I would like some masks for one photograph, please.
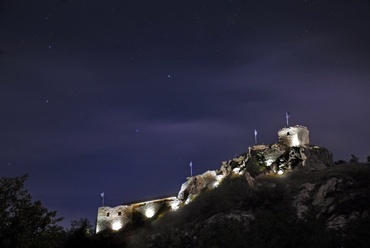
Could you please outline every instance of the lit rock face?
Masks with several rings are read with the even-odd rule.
[[[309,132],[307,128],[307,127],[297,125],[297,126],[292,127],[284,128],[278,131],[279,143],[286,145],[290,147],[300,147],[309,145]]]
[[[182,201],[186,204],[190,202],[193,198],[200,194],[202,190],[206,188],[211,189],[217,187],[224,177],[224,175],[217,171],[208,171],[204,173],[203,174],[194,176],[189,178],[188,181],[182,184],[180,191],[178,194],[178,199]]]
[[[251,159],[247,162],[247,166],[254,161],[254,163],[258,162],[259,165],[265,168],[268,173],[276,173],[281,174],[287,171],[291,171],[297,167],[301,167],[309,171],[325,169],[334,165],[331,152],[325,148],[317,146],[293,147],[289,147],[280,143],[277,143],[272,145],[257,149],[253,146],[250,150],[250,155]]]

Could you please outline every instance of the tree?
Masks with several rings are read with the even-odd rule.
[[[337,165],[342,164],[344,164],[347,162],[341,159],[337,161],[335,161],[336,166]]]
[[[72,247],[70,248],[77,247],[91,247],[92,245],[92,241],[90,238],[92,231],[92,226],[88,219],[82,218],[81,219],[72,221],[70,230],[69,230],[67,235],[67,239],[65,243],[65,247],[67,248]]]
[[[40,201],[32,201],[32,197],[24,187],[24,183],[27,179],[29,175],[25,175],[17,177],[0,177],[0,247],[5,248],[11,247],[14,248],[59,247],[60,245],[59,241],[63,232],[63,228],[57,224],[63,218],[56,218],[56,211],[50,211],[44,207],[42,205]]]
[[[367,157],[367,163],[370,163],[370,155],[368,156]]]
[[[358,163],[359,162],[359,158],[352,154],[351,157],[350,162],[354,163]]]

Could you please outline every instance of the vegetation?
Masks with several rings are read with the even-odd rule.
[[[351,156],[350,162],[353,163],[358,163],[359,162],[359,158],[353,154]]]
[[[32,197],[24,187],[24,183],[29,176],[25,175],[18,177],[11,178],[5,177],[1,177],[0,182],[0,247],[5,248],[51,247],[60,247],[61,245],[60,241],[63,235],[63,228],[57,224],[63,219],[56,217],[56,211],[50,211],[43,207],[40,201],[32,201]]]
[[[345,164],[346,162],[347,161],[341,159],[337,161],[335,161],[335,165]]]
[[[146,221],[139,218],[117,233],[106,229],[98,234],[93,234],[93,227],[87,219],[80,219],[72,222],[69,230],[65,230],[57,224],[61,219],[56,217],[56,212],[47,210],[39,201],[33,201],[30,195],[24,187],[27,176],[0,179],[0,219],[2,224],[0,228],[0,247],[55,247],[60,248],[87,247],[91,248],[156,247],[275,247],[367,247],[370,242],[370,215],[354,218],[341,230],[328,229],[325,214],[319,214],[319,209],[312,207],[304,214],[304,218],[297,218],[297,210],[292,204],[292,199],[301,189],[303,184],[310,183],[319,185],[334,177],[342,181],[346,188],[337,188],[339,193],[345,191],[348,196],[361,192],[355,198],[343,202],[343,198],[332,193],[336,209],[342,213],[366,212],[370,198],[370,169],[368,165],[358,164],[358,166],[337,165],[320,171],[294,171],[283,177],[268,176],[255,178],[254,187],[250,186],[243,176],[228,176],[215,190],[206,189],[189,204],[174,212],[169,212],[153,222]],[[257,163],[252,163],[249,168],[256,169]]]
[[[367,247],[370,234],[370,229],[368,217],[355,219],[345,228],[340,230],[328,229],[325,219],[317,218],[319,212],[313,208],[305,214],[304,218],[298,218],[296,209],[292,207],[291,197],[297,193],[297,189],[305,182],[321,183],[333,177],[343,178],[344,185],[348,185],[347,191],[351,194],[360,187],[361,195],[347,202],[337,202],[336,210],[343,212],[349,212],[365,210],[370,199],[370,184],[368,180],[370,173],[368,166],[336,166],[323,171],[310,172],[309,177],[306,172],[293,172],[282,178],[267,177],[256,180],[257,188],[249,188],[245,180],[241,177],[227,178],[217,189],[210,191],[205,191],[190,204],[175,212],[167,215],[142,232],[140,238],[141,242],[133,242],[131,247],[146,247],[145,243],[150,243],[152,247],[286,247]],[[252,213],[253,218],[245,217]],[[234,215],[240,218],[229,218]]]
[[[41,205],[41,201],[33,201],[31,196],[28,191],[24,188],[24,184],[28,177],[28,175],[16,177],[0,177],[0,248],[68,248],[83,247],[100,248],[107,247],[115,248],[121,247],[125,243],[120,240],[111,239],[112,233],[104,232],[100,235],[93,235],[93,231],[92,226],[87,219],[82,219],[72,222],[70,230],[65,230],[58,224],[63,218],[56,218],[56,211],[50,211]]]

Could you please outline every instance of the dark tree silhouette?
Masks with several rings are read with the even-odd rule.
[[[353,154],[351,156],[350,162],[354,163],[358,163],[359,162],[359,158],[357,157]]]
[[[92,226],[88,219],[82,218],[81,219],[72,221],[70,230],[68,231],[67,238],[65,244],[65,248],[82,247],[90,247],[92,246],[92,242],[90,238],[92,234]]]
[[[29,175],[23,175],[23,176],[11,178],[12,177],[0,177],[0,247],[5,248],[22,248],[45,247],[60,247],[59,241],[63,233],[63,228],[57,224],[63,219],[59,218],[56,218],[56,211],[50,211],[44,207],[42,205],[40,201],[32,201],[32,197],[24,187],[24,183],[27,179]]]
[[[336,166],[337,165],[342,164],[344,164],[347,162],[341,159],[337,161],[335,161]]]

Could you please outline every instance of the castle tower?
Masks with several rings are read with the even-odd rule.
[[[290,147],[300,147],[304,146],[309,145],[309,130],[304,126],[296,125],[298,126],[283,128],[278,131],[279,143],[282,144],[286,145]]]

